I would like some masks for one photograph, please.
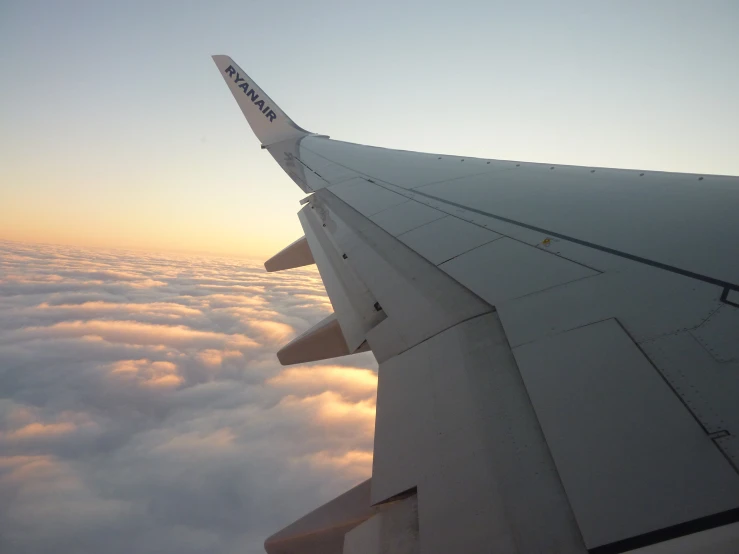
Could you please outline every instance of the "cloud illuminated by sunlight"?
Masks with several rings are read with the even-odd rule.
[[[344,397],[357,400],[374,398],[377,386],[377,375],[373,370],[334,365],[314,365],[312,366],[295,366],[286,368],[277,375],[267,380],[267,384],[307,395],[313,395],[329,390],[340,393]]]
[[[255,334],[270,342],[281,342],[294,335],[294,330],[291,326],[281,322],[257,319],[248,319],[243,322],[256,333]]]
[[[151,361],[147,359],[141,359],[139,360],[122,360],[111,365],[110,372],[121,376],[125,378],[133,379],[143,386],[154,387],[170,388],[179,386],[183,381],[182,377],[176,373],[177,367],[174,363],[167,361]]]
[[[310,267],[268,275],[260,265],[241,261],[119,252],[89,252],[71,248],[0,243],[0,391],[0,552],[8,539],[30,552],[80,550],[126,554],[133,551],[189,552],[214,551],[245,550],[242,544],[257,545],[280,525],[367,478],[371,471],[376,383],[375,362],[368,353],[339,360],[283,368],[274,356],[277,348],[318,321],[331,309],[316,271]]]
[[[47,424],[39,423],[32,423],[12,432],[7,434],[7,438],[12,439],[19,439],[35,437],[46,437],[70,433],[76,430],[76,426],[70,422],[62,422],[58,423],[51,423]]]
[[[344,399],[341,394],[330,390],[315,395],[304,397],[293,395],[286,396],[281,400],[281,405],[289,409],[298,411],[315,424],[332,432],[353,434],[367,438],[372,437],[374,433],[375,413],[375,398],[354,402]]]
[[[134,344],[160,344],[185,347],[189,346],[202,347],[210,346],[240,348],[250,348],[257,347],[258,343],[244,335],[231,335],[207,331],[196,330],[180,325],[157,325],[142,323],[134,321],[115,321],[94,320],[90,321],[74,321],[62,322],[46,327],[29,327],[15,334],[16,340],[28,340],[42,338],[96,336],[110,342]]]
[[[206,366],[212,368],[216,368],[222,365],[225,360],[236,360],[243,358],[243,354],[237,350],[228,350],[222,351],[214,349],[207,349],[201,351],[197,354],[197,358]]]
[[[354,475],[359,479],[371,472],[373,460],[373,455],[371,451],[359,450],[350,450],[350,451],[337,454],[325,451],[314,453],[309,455],[304,458],[309,464],[319,468],[325,468],[336,471]]]
[[[36,309],[64,312],[72,312],[87,313],[96,315],[100,315],[135,312],[136,313],[149,313],[156,314],[161,313],[170,315],[177,317],[188,315],[201,315],[199,310],[182,305],[169,302],[164,302],[142,303],[138,304],[130,303],[116,303],[100,301],[92,301],[79,304],[62,304],[52,306],[45,302],[38,305]]]

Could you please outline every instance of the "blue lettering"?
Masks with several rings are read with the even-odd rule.
[[[272,122],[276,119],[277,115],[268,105],[265,106],[265,99],[259,99],[259,94],[256,93],[255,89],[249,89],[249,86],[244,77],[243,77],[237,72],[233,66],[229,65],[223,72],[234,78],[234,83],[238,84],[238,88],[241,88],[245,94],[251,99],[255,106],[259,107],[260,111]]]

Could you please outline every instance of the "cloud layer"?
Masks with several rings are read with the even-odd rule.
[[[0,551],[7,553],[257,553],[267,535],[367,477],[371,470],[377,366],[370,354],[288,368],[279,367],[274,351],[332,310],[318,275],[312,268],[268,275],[258,264],[235,260],[169,257],[125,252],[104,252],[0,242]]]

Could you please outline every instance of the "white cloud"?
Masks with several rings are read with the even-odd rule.
[[[317,273],[310,268],[269,275],[257,264],[232,260],[193,258],[183,259],[123,252],[90,252],[69,248],[0,243],[0,500],[0,552],[70,552],[142,553],[259,552],[265,536],[367,477],[371,469],[376,380],[375,363],[370,354],[288,368],[279,366],[274,351],[324,316],[331,308]]]

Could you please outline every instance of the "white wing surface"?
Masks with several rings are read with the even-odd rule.
[[[315,360],[324,343],[327,356],[371,349],[379,363],[374,463],[369,495],[373,510],[344,530],[343,552],[384,552],[365,545],[403,539],[411,552],[610,553],[671,540],[728,525],[739,518],[739,178],[570,166],[408,152],[352,144],[309,133],[293,123],[228,56],[213,58],[260,142],[308,197],[299,214],[306,238],[277,256],[270,266],[286,270],[315,260],[336,314],[292,342],[280,358],[291,362]],[[307,522],[294,537],[281,531],[278,544],[267,541],[268,552],[313,552],[304,542]],[[306,521],[321,521],[321,508]],[[311,541],[326,530],[312,528]],[[738,548],[734,529],[730,548]],[[342,552],[325,544],[323,552]]]

